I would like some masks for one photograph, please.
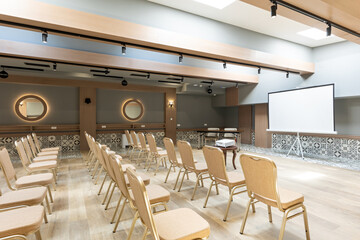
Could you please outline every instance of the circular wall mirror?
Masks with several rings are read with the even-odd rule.
[[[131,100],[128,100],[124,103],[122,108],[122,112],[126,119],[131,120],[129,121],[134,121],[138,120],[143,116],[144,110],[143,104],[139,101],[134,99],[129,99]]]
[[[41,119],[46,115],[48,108],[46,103],[41,97],[34,95],[25,95],[17,100],[15,104],[15,111],[18,116],[22,119],[28,121],[36,121]]]

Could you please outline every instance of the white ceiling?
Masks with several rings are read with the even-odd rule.
[[[329,37],[321,40],[314,40],[297,34],[297,32],[303,31],[312,28],[308,26],[294,21],[284,17],[278,16],[275,18],[270,18],[270,10],[266,11],[238,0],[223,9],[219,9],[202,4],[193,0],[147,0],[156,3],[208,18],[254,31],[304,45],[311,47],[316,47],[337,42],[344,41],[344,39],[334,36]],[[327,27],[324,23],[324,32]]]

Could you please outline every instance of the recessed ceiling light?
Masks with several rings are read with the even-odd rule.
[[[228,6],[237,0],[194,0],[194,1],[210,6],[218,9],[222,9]]]
[[[310,38],[315,40],[319,40],[327,38],[326,34],[327,33],[316,28],[311,28],[306,30],[298,32],[297,34]]]

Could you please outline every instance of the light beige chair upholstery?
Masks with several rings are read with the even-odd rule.
[[[233,196],[242,193],[246,192],[246,189],[241,191],[236,191],[240,188],[244,188],[246,187],[245,183],[245,179],[242,173],[233,171],[228,173],[226,170],[225,161],[223,151],[216,147],[207,146],[203,146],[203,153],[208,167],[212,182],[211,183],[207,195],[204,205],[205,209],[211,192],[212,187],[215,185],[216,187],[217,194],[219,194],[218,189],[218,184],[224,185],[224,186],[228,187],[229,193],[229,198],[227,206],[223,220],[226,221],[230,206],[233,199]]]
[[[170,166],[167,175],[165,179],[165,184],[167,181],[171,170],[173,167],[175,172],[176,171],[175,168],[177,167],[179,168],[179,172],[173,189],[175,190],[180,176],[181,172],[184,172],[185,170],[182,163],[181,159],[178,159],[176,155],[174,143],[173,143],[172,139],[165,137],[163,140],[165,148],[167,153],[168,159],[171,165]]]
[[[59,151],[44,151],[38,152],[36,147],[35,144],[35,143],[31,135],[29,135],[31,134],[27,135],[27,139],[34,157],[39,156],[55,155],[58,156]]]
[[[55,161],[57,162],[58,157],[57,155],[53,155],[37,156],[35,152],[34,154],[31,149],[30,145],[27,138],[23,137],[22,139],[21,137],[21,141],[23,145],[28,158],[31,160],[29,161],[36,163],[36,162],[51,161]]]
[[[125,132],[126,137],[128,144],[128,149],[126,155],[127,156],[131,157],[130,156],[130,155],[133,149],[133,144],[130,134],[128,130],[123,131]]]
[[[141,154],[145,154],[145,157],[147,164],[149,160],[149,157],[151,157],[150,151],[150,147],[147,143],[146,145],[146,141],[144,133],[140,132],[139,131],[138,136],[141,150],[139,152],[138,159],[140,159],[141,155]],[[157,146],[157,151],[163,151],[163,149],[158,147]]]
[[[204,138],[205,146],[208,140],[213,141],[215,141],[219,139],[219,133],[214,133],[208,132],[210,133],[206,133],[204,136]],[[220,131],[220,128],[207,128],[208,131]]]
[[[245,225],[248,215],[250,205],[254,203],[256,200],[265,204],[268,206],[269,221],[272,222],[271,206],[277,208],[284,213],[279,238],[279,240],[283,239],[285,229],[286,221],[296,216],[303,215],[306,235],[306,239],[309,240],[310,238],[308,223],[307,212],[303,203],[305,198],[302,194],[283,189],[277,186],[277,168],[274,162],[270,159],[254,155],[242,154],[240,157],[240,161],[244,174],[247,186],[248,195],[250,199],[248,203],[247,207],[240,231],[241,235],[244,231]],[[289,213],[295,210],[298,212],[290,216]]]
[[[208,168],[206,164],[207,163],[197,163],[194,161],[192,149],[192,148],[189,142],[179,140],[177,143],[178,150],[179,150],[183,166],[185,170],[183,174],[181,184],[180,182],[179,193],[182,187],[185,175],[186,174],[191,172],[195,173],[197,178],[196,182],[191,199],[192,200],[193,200],[198,186],[199,185],[199,181],[201,181],[201,185],[203,188],[203,179],[205,179],[209,178],[209,176],[204,178],[203,176],[208,174]]]
[[[113,232],[115,232],[121,219],[122,214],[124,210],[126,203],[129,203],[129,206],[136,212],[134,216],[133,222],[130,230],[127,239],[130,239],[135,225],[135,223],[138,218],[137,210],[136,205],[134,202],[134,196],[131,189],[129,189],[128,177],[122,170],[120,161],[112,154],[110,157],[110,162],[112,166],[116,180],[117,185],[120,190],[121,197],[120,198],[112,220],[112,223],[115,218],[117,210],[121,203],[122,198],[124,197],[123,204],[119,215],[116,222]],[[160,205],[164,207],[163,211],[167,211],[167,203],[170,199],[170,193],[165,189],[158,185],[149,185],[145,187],[149,193],[150,202],[151,206],[155,209],[156,207]]]
[[[196,239],[205,239],[209,237],[210,233],[210,227],[207,221],[205,220],[191,209],[182,208],[153,215],[151,211],[151,204],[144,184],[140,176],[130,169],[127,173],[132,191],[134,195],[135,203],[137,207],[139,216],[145,226],[143,238],[144,240],[149,230],[155,240],[171,240],[175,239],[179,240]]]
[[[141,151],[141,147],[136,136],[136,135],[135,131],[130,131],[130,134],[132,142],[132,150],[129,157],[130,160],[133,160],[134,156],[136,153],[136,151]]]
[[[53,184],[55,190],[54,178],[52,173],[48,173],[36,174],[20,177],[18,180],[16,173],[9,156],[7,149],[4,148],[0,150],[0,168],[2,169],[8,188],[12,190],[37,186],[42,186],[47,187],[49,196],[52,203],[53,199],[50,188],[50,185]],[[13,186],[11,182],[15,179],[15,186]]]
[[[232,133],[224,133],[224,138],[233,139],[235,140],[236,138],[236,134]],[[237,131],[237,128],[224,128],[224,131]]]
[[[41,240],[40,229],[41,224],[44,217],[44,206],[39,206],[21,207],[15,209],[9,208],[11,209],[0,209],[0,239],[8,237],[7,239],[27,239],[26,235],[27,236],[33,233],[35,233],[37,240]]]
[[[39,141],[37,136],[36,133],[32,133],[32,136],[34,140],[36,146],[38,150],[38,152],[49,151],[60,151],[60,147],[43,148],[41,148],[40,141]]]
[[[148,133],[146,136],[149,146],[150,152],[148,160],[148,166],[147,170],[149,170],[150,167],[153,160],[154,161],[156,165],[156,168],[154,174],[155,176],[161,163],[166,166],[166,164],[167,152],[164,150],[159,151],[156,145],[155,136],[154,138],[153,134]]]

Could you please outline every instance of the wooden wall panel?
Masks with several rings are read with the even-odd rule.
[[[85,131],[91,135],[95,138],[96,138],[96,88],[79,87],[79,91],[80,123],[80,151],[84,151],[89,149],[85,138],[84,131]],[[91,99],[91,103],[89,104],[85,103],[85,98],[89,98]]]
[[[251,138],[252,118],[252,106],[250,105],[243,105],[238,107],[238,129],[243,129],[244,131],[241,135],[241,143],[247,144],[251,144]]]
[[[165,94],[164,104],[165,110],[165,136],[171,138],[175,144],[176,142],[176,116],[177,104],[176,93],[176,89],[171,89],[171,91],[167,91]],[[174,102],[172,103],[174,103],[172,107],[169,106],[169,100]]]
[[[239,89],[235,87],[230,87],[232,88],[226,88],[226,106],[235,106],[239,105]]]
[[[268,129],[268,113],[267,104],[258,104],[256,105],[255,106],[255,145],[256,147],[269,148],[271,147],[271,134],[265,130]]]

